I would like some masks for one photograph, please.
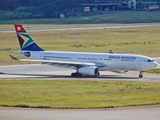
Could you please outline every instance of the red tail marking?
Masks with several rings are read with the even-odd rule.
[[[21,24],[14,24],[16,32],[21,32],[26,33],[26,31]]]

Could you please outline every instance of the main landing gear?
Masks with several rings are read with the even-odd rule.
[[[143,71],[140,71],[139,78],[143,78]]]
[[[73,73],[71,73],[71,77],[82,77],[82,74],[81,74],[77,72]]]

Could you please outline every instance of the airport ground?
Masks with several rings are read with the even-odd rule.
[[[105,119],[122,120],[126,119],[133,120],[141,119],[154,120],[159,120],[160,116],[159,114],[160,110],[160,106],[158,105],[153,105],[153,106],[131,107],[124,108],[108,109],[92,109],[94,110],[88,109],[90,110],[86,109],[78,110],[80,109],[72,110],[46,109],[16,108],[0,107],[0,119],[5,120],[37,120],[46,119],[51,120],[55,119],[64,120],[86,120],[90,119],[95,120],[107,120]],[[73,71],[67,69],[57,68],[50,66],[36,64],[32,65],[33,64],[29,65],[21,65],[1,66],[0,69],[0,79],[10,80],[11,79],[18,79],[20,80],[25,78],[52,79],[71,79],[70,74]],[[138,73],[136,72],[130,72],[126,74],[120,74],[108,72],[102,72],[100,77],[99,78],[95,78],[93,79],[97,80],[108,80],[106,79],[121,81],[133,81],[154,82],[159,82],[160,80],[160,75],[154,74],[144,73],[144,78],[140,79],[138,79]],[[85,79],[89,80],[94,78],[92,78],[88,77],[85,77]],[[159,58],[156,60],[159,61]]]
[[[68,79],[73,80],[77,79],[81,80],[85,79],[86,80],[109,80],[126,81],[137,81],[154,82],[160,82],[160,75],[158,74],[156,74],[144,73],[144,78],[140,79],[138,78],[139,72],[130,72],[123,74],[116,73],[107,71],[101,71],[100,74],[102,74],[98,77],[97,78],[93,77],[89,77],[85,76],[81,78],[73,78],[69,75],[73,72],[75,72],[74,70],[66,68],[61,68],[47,65],[35,64],[30,64],[26,65],[17,65],[1,66],[0,69],[0,79],[6,79],[10,80],[17,79],[23,79],[27,78],[42,79],[63,79],[67,80]]]
[[[16,108],[0,107],[0,119],[3,120],[159,120],[160,116],[160,105],[152,105],[150,106],[129,107],[120,108],[102,109],[44,109],[26,108]]]
[[[133,107],[116,108],[100,109],[43,109],[45,108],[40,109],[32,108],[26,108],[4,107],[0,107],[0,119],[3,120],[45,120],[43,119],[50,120],[58,120],[56,119],[63,120],[90,120],[88,119],[97,120],[104,120],[108,119],[115,120],[125,120],[123,119],[136,120],[144,119],[151,120],[159,120],[160,116],[160,105],[147,105],[149,106]],[[29,65],[17,65],[1,66],[0,69],[1,73],[0,74],[1,79],[6,80],[12,80],[16,79],[17,80],[29,79],[42,80],[62,80],[75,79],[70,77],[70,73],[74,71],[70,69],[59,68],[51,66],[45,65],[35,64],[31,64]],[[79,78],[75,78],[78,80],[94,80],[99,81],[99,80],[103,81],[107,80],[124,81],[139,81],[146,82],[159,83],[160,81],[160,75],[156,74],[144,73],[144,78],[140,79],[137,77],[138,73],[136,72],[130,72],[126,74],[120,74],[109,72],[102,72],[101,76],[97,78],[89,77]],[[158,62],[160,59],[157,59]]]

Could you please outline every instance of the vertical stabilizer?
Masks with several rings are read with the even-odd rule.
[[[43,49],[38,46],[29,34],[28,32],[27,34],[27,32],[21,24],[16,24],[14,25],[18,39],[20,46],[21,50],[37,51],[45,51]]]

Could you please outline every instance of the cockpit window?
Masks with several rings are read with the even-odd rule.
[[[147,62],[154,62],[154,60],[147,60]]]

